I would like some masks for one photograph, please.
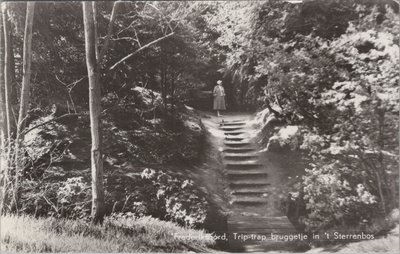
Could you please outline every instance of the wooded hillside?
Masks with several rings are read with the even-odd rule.
[[[302,158],[303,173],[285,183],[288,190],[281,199],[288,209],[286,214],[297,229],[307,233],[355,229],[384,235],[394,227],[394,221],[389,219],[399,206],[399,71],[399,2],[395,0],[310,0],[296,1],[271,0],[216,2],[191,1],[79,2],[2,2],[0,16],[0,119],[1,213],[18,220],[18,215],[89,221],[95,224],[149,216],[185,227],[208,230],[214,217],[229,214],[222,203],[199,180],[207,177],[198,172],[219,170],[208,166],[212,157],[209,138],[213,135],[203,124],[205,119],[213,119],[213,89],[219,79],[223,84],[228,116],[233,112],[259,114],[254,123],[260,132],[254,139],[270,153],[294,152]],[[202,247],[212,242],[197,243]]]

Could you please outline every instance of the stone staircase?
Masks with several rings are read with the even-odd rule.
[[[281,183],[271,182],[269,174],[274,173],[265,166],[260,159],[261,153],[259,147],[250,139],[250,133],[255,130],[243,120],[231,120],[223,123],[219,127],[224,133],[223,161],[225,166],[225,170],[230,191],[230,202],[231,214],[228,218],[228,222],[229,243],[230,251],[237,252],[292,251],[301,251],[304,247],[304,243],[282,241],[271,239],[271,234],[288,235],[298,234],[298,232],[289,220],[280,210],[279,198],[274,193],[274,187]]]

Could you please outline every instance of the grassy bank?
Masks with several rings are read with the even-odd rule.
[[[210,252],[209,246],[214,242],[206,237],[206,232],[179,227],[175,224],[148,217],[133,219],[121,218],[107,219],[103,225],[93,225],[79,221],[50,218],[41,218],[37,219],[29,216],[7,216],[1,216],[1,251],[22,252],[180,252],[195,251]],[[185,239],[174,237],[174,234],[186,236],[194,236],[190,239]]]

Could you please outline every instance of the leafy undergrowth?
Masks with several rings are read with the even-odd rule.
[[[95,225],[89,224],[76,220],[72,220],[49,218],[34,218],[26,215],[20,216],[7,215],[1,217],[1,251],[24,252],[142,252],[179,252],[196,251],[209,252],[212,250],[207,247],[214,244],[213,240],[203,231],[188,229],[180,227],[173,223],[162,221],[149,217],[134,218],[118,217],[107,217],[103,225]],[[190,238],[174,237],[174,234],[181,236],[193,236]]]
[[[108,94],[103,100],[102,130],[104,165],[105,172],[114,171],[117,167],[122,169],[132,166],[177,165],[190,165],[197,161],[200,155],[203,133],[199,118],[194,111],[181,105],[177,106],[174,116],[169,115],[166,117],[162,112],[159,94],[142,88],[140,93],[133,93],[123,99],[115,98]],[[82,170],[90,168],[90,154],[91,140],[89,115],[83,112],[79,116],[73,115],[64,119],[51,121],[58,118],[56,114],[48,115],[40,110],[29,113],[35,116],[28,128],[38,126],[27,133],[24,142],[27,163],[24,172],[27,178],[41,178],[44,172],[54,167],[59,166],[66,170]]]
[[[105,211],[108,216],[113,213],[132,214],[139,217],[150,216],[163,220],[172,221],[184,226],[202,228],[207,215],[208,203],[203,192],[190,180],[181,173],[175,173],[164,170],[144,169],[136,168],[129,170],[117,170],[105,176]],[[89,220],[91,203],[90,180],[90,171],[75,171],[75,175],[68,174],[55,179],[53,172],[41,182],[24,180],[23,187],[24,191],[21,196],[21,201],[23,205],[21,212],[43,217],[48,216],[59,218],[76,218]]]
[[[177,106],[174,120],[164,121],[159,94],[150,90],[137,87],[123,99],[110,95],[105,96],[103,103],[105,109],[103,113],[103,139],[105,206],[106,214],[131,212],[138,216],[152,216],[159,219],[171,221],[187,226],[201,227],[206,217],[207,203],[204,195],[185,172],[199,159],[202,151],[203,130],[199,118],[194,110],[183,105]],[[29,126],[40,126],[27,133],[25,140],[26,159],[27,161],[22,182],[21,205],[21,212],[41,217],[50,216],[58,218],[80,219],[89,218],[91,201],[90,184],[91,179],[90,168],[90,149],[91,145],[89,116],[85,114],[51,122],[44,125],[39,125],[56,118],[39,110]]]

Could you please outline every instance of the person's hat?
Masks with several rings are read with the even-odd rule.
[[[217,84],[221,85],[219,84],[222,84],[222,80],[218,80],[217,83]]]

